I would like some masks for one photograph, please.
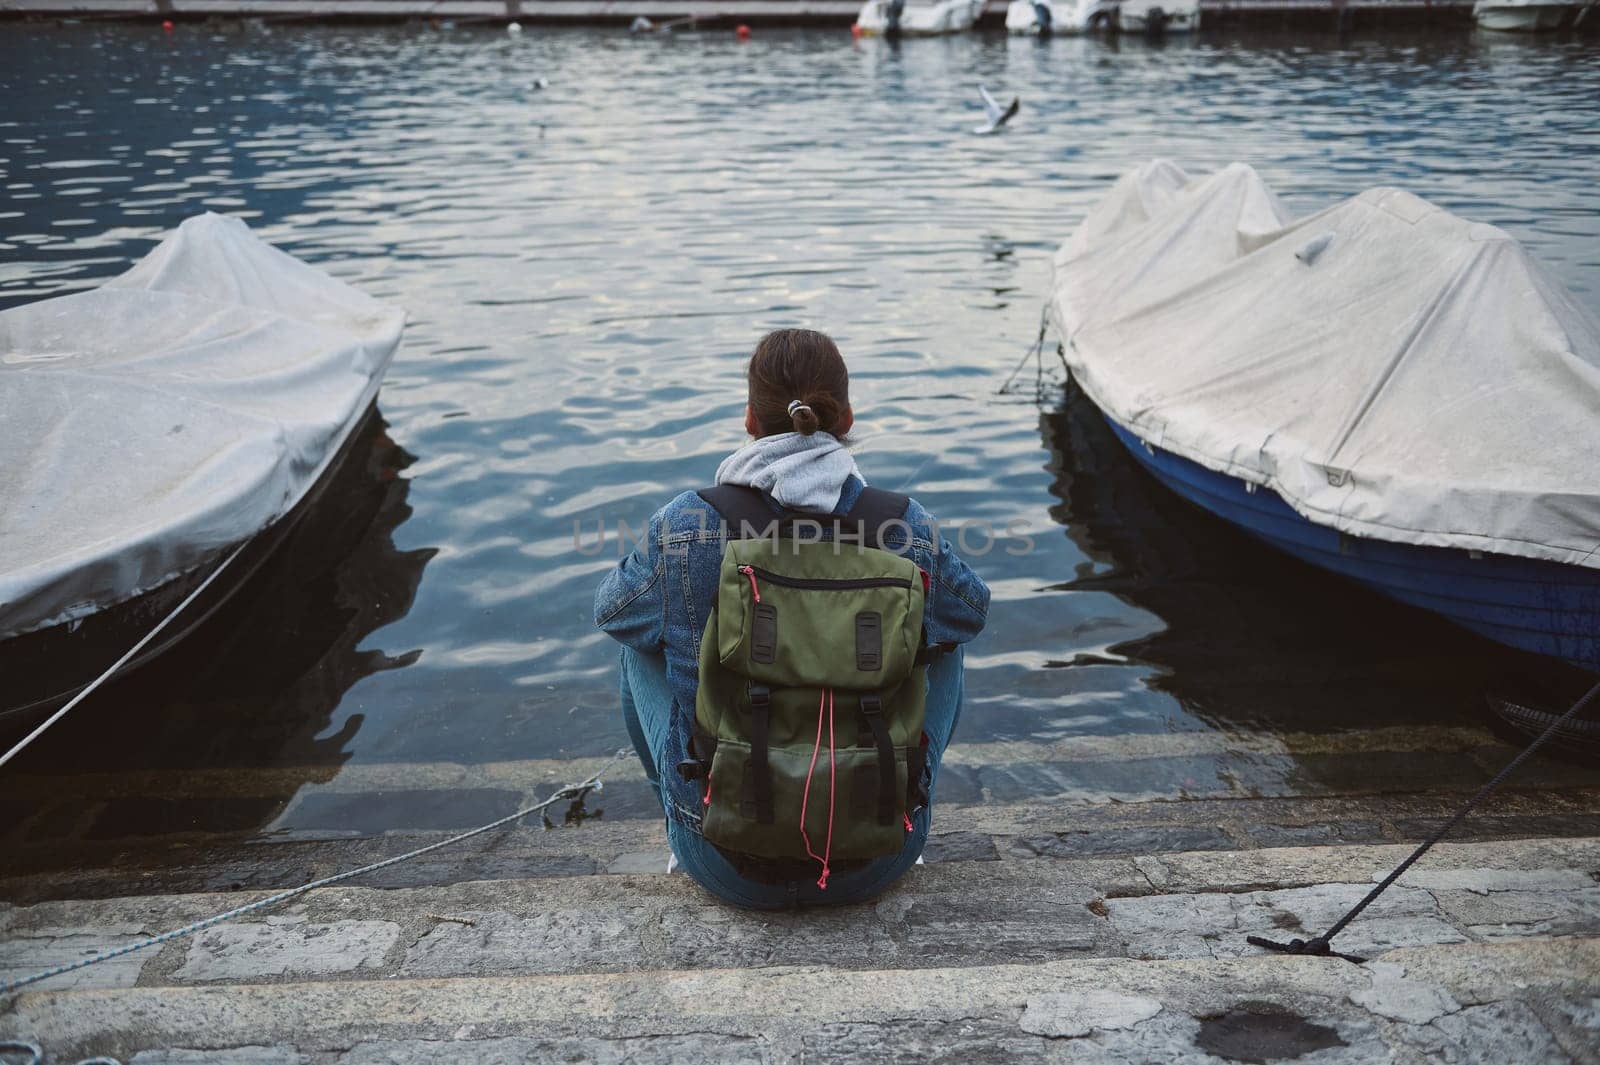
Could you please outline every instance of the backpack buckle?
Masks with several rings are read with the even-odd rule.
[[[860,707],[863,713],[869,716],[875,716],[881,714],[882,708],[882,703],[879,696],[871,694],[865,694],[860,697]]]
[[[771,692],[769,687],[751,682],[746,685],[752,709],[765,709],[770,706]]]
[[[698,759],[690,758],[679,762],[676,768],[682,778],[687,781],[694,781],[707,776],[709,767]]]

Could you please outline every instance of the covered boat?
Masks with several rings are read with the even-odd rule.
[[[1124,175],[1055,256],[1052,308],[1070,371],[1136,458],[1174,490],[1281,549],[1511,646],[1600,668],[1600,323],[1502,229],[1469,222],[1396,188],[1376,188],[1296,221],[1250,167],[1238,163],[1201,180],[1161,160]]]
[[[239,220],[208,214],[188,220],[132,269],[96,289],[0,312],[0,564],[0,670],[8,679],[0,700],[0,724],[15,724],[63,702],[136,643],[228,557],[233,569],[134,662],[149,658],[199,623],[263,557],[317,488],[372,404],[402,332],[403,314],[262,242]]]

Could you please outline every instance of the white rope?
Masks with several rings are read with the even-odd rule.
[[[247,540],[236,548],[176,607],[108,668],[0,758],[1,768],[56,722],[73,709],[125,665],[172,621],[180,614],[239,556],[251,541]]]
[[[616,762],[632,753],[631,748],[621,748],[594,773],[581,782],[563,787],[541,802],[466,832],[366,866],[313,881],[159,935],[7,983],[0,990],[0,1000],[29,985],[199,932],[231,919],[275,905],[313,890],[386,868],[493,830],[545,808],[566,797],[574,797],[601,786],[601,778]]]

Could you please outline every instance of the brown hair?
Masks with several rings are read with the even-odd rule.
[[[758,342],[748,366],[748,401],[764,437],[791,431],[809,435],[819,430],[830,432],[849,405],[847,368],[834,342],[826,334],[806,329],[783,329],[770,332]]]

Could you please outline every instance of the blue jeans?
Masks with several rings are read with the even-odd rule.
[[[667,816],[668,842],[681,868],[705,889],[727,902],[744,908],[773,910],[805,905],[845,904],[875,898],[904,874],[919,858],[928,835],[939,767],[960,715],[963,691],[962,653],[960,648],[930,664],[924,728],[929,737],[930,803],[913,818],[913,829],[900,853],[873,860],[858,869],[831,875],[826,891],[818,888],[813,878],[769,885],[745,877],[695,829],[674,816]],[[675,766],[662,766],[662,752],[682,749],[682,742],[669,742],[673,721],[673,701],[663,657],[643,654],[625,647],[621,656],[621,703],[626,727],[664,811],[668,808],[661,773],[675,771]]]

